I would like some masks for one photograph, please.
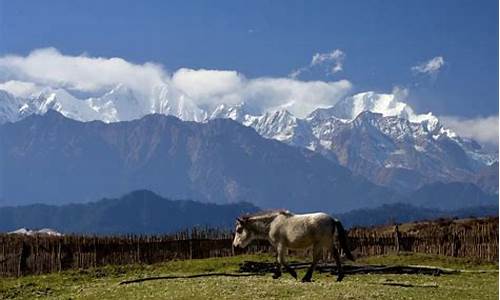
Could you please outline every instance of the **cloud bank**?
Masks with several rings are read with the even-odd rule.
[[[443,57],[442,56],[438,56],[429,60],[418,65],[414,66],[410,69],[416,73],[419,73],[434,76],[436,76],[440,69],[444,66],[445,62]]]
[[[89,57],[84,55],[76,56],[68,56],[62,54],[54,48],[36,49],[26,57],[18,56],[5,56],[0,58],[0,81],[14,80],[55,87],[72,89],[81,91],[94,92],[109,88],[121,83],[137,91],[146,92],[154,86],[158,85],[165,80],[166,74],[159,65],[148,63],[141,65],[133,64],[120,58],[111,58]]]
[[[351,89],[352,85],[348,80],[330,81],[303,81],[291,78],[278,78],[264,77],[248,79],[243,74],[230,70],[196,70],[184,68],[170,73],[160,65],[152,63],[135,64],[120,58],[91,57],[86,55],[72,56],[62,54],[54,48],[37,49],[26,56],[9,55],[0,57],[0,89],[6,90],[19,97],[26,97],[44,87],[61,88],[76,92],[89,93],[104,93],[117,85],[124,85],[147,101],[155,95],[154,90],[164,86],[175,95],[180,95],[200,107],[209,108],[220,103],[233,104],[245,102],[256,110],[263,111],[285,108],[302,118],[316,108],[332,106],[346,95]],[[342,53],[335,51],[329,54],[316,54],[311,63],[318,65],[334,62],[332,71],[342,70]]]
[[[246,79],[242,74],[232,71],[180,69],[172,75],[172,85],[179,90],[195,100],[197,104],[203,107],[215,104],[238,104],[244,102],[257,111],[266,111],[280,109],[286,109],[298,116],[303,117],[318,107],[328,107],[333,105],[346,95],[351,88],[351,84],[347,79],[334,82],[314,81],[302,81],[286,78],[272,78],[266,77],[251,79]]]
[[[472,138],[477,141],[484,144],[488,144],[491,146],[498,147],[499,141],[499,116],[481,117],[468,119],[464,118],[449,116],[443,116],[439,118],[446,126],[452,129],[461,136],[465,137]]]

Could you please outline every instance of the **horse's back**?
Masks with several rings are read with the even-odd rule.
[[[327,213],[317,212],[319,213],[297,214],[282,218],[275,224],[278,234],[284,235],[279,239],[284,238],[287,242],[288,246],[292,248],[300,248],[315,244],[326,244],[331,243],[331,239],[333,227],[332,219]]]
[[[301,222],[306,224],[312,226],[331,227],[330,226],[332,223],[332,217],[325,213],[321,212],[314,212],[316,213],[301,214],[297,214],[293,216],[290,220],[294,222]]]
[[[300,214],[296,214],[292,217],[305,218],[316,220],[321,220],[326,219],[328,220],[333,219],[329,215],[323,212],[312,212],[314,213]]]

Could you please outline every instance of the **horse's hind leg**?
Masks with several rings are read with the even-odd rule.
[[[337,282],[341,282],[344,277],[343,269],[341,263],[340,256],[338,251],[334,246],[332,249],[332,253],[334,257],[336,263],[337,269]]]
[[[322,248],[316,246],[316,247],[313,248],[313,259],[312,263],[304,277],[302,278],[302,282],[311,282],[312,276],[313,273],[322,253]]]
[[[278,254],[277,259],[278,257],[278,263],[284,267],[286,271],[290,273],[296,280],[297,278],[297,273],[286,263],[285,256],[286,252],[286,248],[282,246],[278,246],[277,249]]]
[[[276,269],[272,277],[273,279],[277,279],[282,276],[281,270],[281,266],[279,257],[279,253],[277,251],[276,258]]]

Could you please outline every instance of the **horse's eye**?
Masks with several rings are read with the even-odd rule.
[[[240,234],[243,232],[243,228],[239,227],[241,228],[237,228],[236,232]]]

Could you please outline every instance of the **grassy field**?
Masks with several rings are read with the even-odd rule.
[[[271,275],[235,278],[227,277],[211,277],[192,279],[158,280],[119,286],[121,280],[152,276],[171,275],[184,275],[209,272],[235,272],[243,260],[273,261],[269,256],[239,256],[228,258],[219,258],[185,261],[175,261],[154,265],[136,266],[117,266],[36,276],[28,276],[21,278],[0,278],[0,299],[127,299],[306,299],[488,299],[498,299],[498,272],[478,273],[462,273],[454,275],[431,276],[425,275],[349,275],[340,283],[335,282],[335,277],[324,274],[315,273],[312,283],[300,283],[287,274],[277,280],[272,280]],[[478,270],[498,270],[498,265],[490,264],[480,264],[466,260],[420,255],[409,255],[372,257],[360,259],[356,263],[430,265],[457,269]],[[386,283],[410,284],[414,287],[391,286]],[[304,270],[299,275],[304,275]]]

